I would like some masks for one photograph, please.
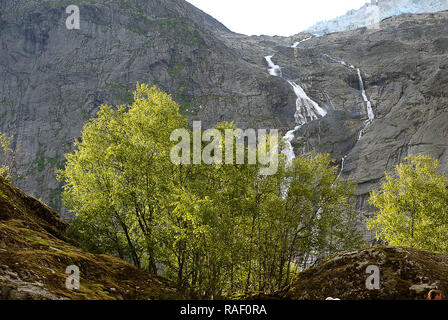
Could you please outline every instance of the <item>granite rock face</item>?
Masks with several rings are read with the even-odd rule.
[[[14,137],[13,146],[16,151],[15,164],[16,175],[14,182],[25,191],[40,198],[65,214],[59,199],[60,186],[55,179],[55,169],[63,166],[64,153],[72,151],[73,138],[79,137],[83,124],[95,114],[101,104],[122,104],[131,102],[136,82],[144,82],[169,92],[181,106],[183,113],[193,119],[202,119],[204,128],[212,126],[218,121],[234,121],[239,127],[264,128],[286,128],[293,125],[293,111],[294,95],[283,81],[269,77],[263,64],[246,62],[240,52],[227,46],[213,32],[229,32],[223,25],[183,1],[154,0],[150,1],[73,1],[80,6],[80,30],[67,30],[65,22],[68,16],[65,12],[67,3],[58,1],[0,1],[0,131]]]
[[[390,171],[409,154],[425,153],[438,159],[441,165],[440,173],[448,175],[448,94],[447,69],[448,37],[448,11],[433,14],[404,15],[384,20],[379,31],[365,28],[313,38],[303,43],[297,48],[280,48],[274,57],[275,63],[284,67],[283,74],[301,84],[305,92],[329,112],[326,117],[304,125],[296,134],[293,144],[297,153],[309,152],[313,150],[331,153],[335,159],[345,159],[342,169],[342,176],[351,178],[358,186],[358,208],[370,216],[373,212],[366,202],[370,190],[378,186],[386,171]],[[358,138],[368,116],[357,73],[354,69],[337,62],[343,61],[360,69],[367,98],[372,104],[375,120],[363,130],[362,138]]]
[[[314,151],[329,152],[340,166],[343,177],[351,177],[358,186],[358,208],[368,216],[374,213],[366,201],[370,190],[378,186],[386,170],[390,170],[408,154],[424,152],[440,160],[442,173],[448,174],[448,57],[448,12],[416,15],[405,14],[383,20],[378,29],[363,28],[312,38],[293,48],[291,44],[308,38],[310,34],[300,34],[290,37],[246,36],[233,33],[214,19],[182,0],[122,1],[78,1],[81,17],[81,30],[67,30],[65,24],[67,3],[58,1],[22,1],[0,1],[0,131],[14,136],[13,145],[16,151],[14,183],[28,193],[40,198],[66,215],[59,198],[60,187],[55,178],[55,169],[63,167],[63,154],[71,151],[73,139],[79,137],[83,124],[96,113],[99,105],[130,103],[135,82],[143,82],[157,86],[170,93],[181,106],[181,111],[192,120],[202,120],[204,127],[209,127],[220,121],[233,121],[242,128],[276,128],[285,133],[295,127],[296,95],[287,80],[293,81],[302,87],[306,94],[327,111],[327,116],[301,126],[292,141],[296,154]],[[366,97],[371,103],[376,119],[366,127],[364,123],[368,116],[356,68],[360,70]],[[273,62],[282,68],[283,78],[270,76],[265,58],[273,54]]]

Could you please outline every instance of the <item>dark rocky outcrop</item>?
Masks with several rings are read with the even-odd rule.
[[[7,183],[0,176],[0,299],[21,300],[25,299],[36,300],[81,299],[91,300],[106,299],[165,299],[182,298],[171,284],[162,278],[150,275],[119,259],[103,255],[96,255],[85,252],[77,247],[72,240],[65,238],[64,232],[67,225],[54,211],[41,202]],[[68,276],[65,272],[68,265],[76,265],[80,270],[80,290],[68,290],[65,284]]]
[[[429,291],[434,288],[442,291],[445,299],[448,293],[448,255],[444,254],[430,253],[409,248],[395,247],[373,247],[368,249],[342,254],[318,266],[305,271],[299,275],[290,289],[278,294],[272,298],[307,300],[324,300],[330,297],[345,300],[425,300]],[[365,269],[370,265],[377,265],[380,271],[380,288],[371,290],[366,288],[366,280],[369,276]]]

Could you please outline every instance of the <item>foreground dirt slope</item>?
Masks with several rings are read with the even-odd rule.
[[[89,254],[76,247],[69,239],[65,238],[63,234],[67,224],[59,218],[57,214],[41,202],[25,194],[18,189],[10,185],[0,178],[0,299],[161,299],[178,298],[175,289],[164,279],[152,277],[131,265],[121,260],[109,256]],[[80,290],[67,290],[65,283],[68,276],[65,272],[68,265],[77,265],[80,270]]]
[[[325,299],[329,297],[351,300],[356,299],[384,299],[388,300],[403,299],[426,299],[428,292],[432,289],[441,289],[445,300],[448,294],[448,255],[444,254],[430,253],[409,248],[393,247],[374,247],[368,249],[342,254],[316,267],[301,273],[295,281],[291,289],[280,294],[280,298],[304,300]],[[380,290],[367,290],[366,285],[366,279],[370,276],[366,272],[368,265],[375,265],[379,267],[380,273]]]

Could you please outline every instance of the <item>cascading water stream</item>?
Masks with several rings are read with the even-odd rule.
[[[273,76],[281,77],[291,85],[297,98],[296,103],[295,122],[297,126],[285,134],[284,139],[286,145],[282,152],[286,157],[289,164],[296,158],[292,144],[296,132],[305,124],[326,116],[327,111],[322,108],[306,94],[302,87],[290,80],[283,78],[281,67],[275,64],[272,60],[273,56],[266,56],[265,59],[267,61],[269,74]],[[317,256],[312,253],[305,257],[304,258],[303,265],[305,269],[316,262]],[[286,196],[289,185],[289,181],[287,181],[282,187],[282,193]],[[295,43],[290,47],[297,48],[301,43],[313,38],[310,37]],[[322,208],[319,208],[316,214],[317,219],[319,219],[322,212]]]
[[[365,89],[364,84],[362,77],[361,72],[359,68],[357,68],[357,72],[359,80],[360,87],[362,94],[363,99],[366,105],[367,112],[368,118],[364,123],[364,127],[363,128],[360,132],[360,134],[358,138],[358,142],[360,140],[366,128],[372,123],[375,118],[373,111],[371,102],[368,100]]]
[[[309,37],[307,38],[302,40],[294,43],[291,47],[292,48],[297,48],[301,43],[311,39],[313,37]]]
[[[358,139],[359,142],[360,137],[361,139],[362,134],[367,127],[368,126],[372,123],[375,118],[375,115],[373,111],[371,102],[368,100],[367,95],[365,89],[364,82],[362,77],[361,70],[353,65],[349,64],[344,61],[341,61],[333,58],[325,54],[324,56],[331,60],[332,61],[340,64],[351,69],[355,70],[357,73],[360,88],[363,100],[366,105],[366,110],[368,118],[365,122],[364,120],[364,126],[361,131],[361,135]]]
[[[268,70],[270,75],[275,76],[282,77],[282,75],[281,68],[277,65],[275,65],[272,61],[273,56],[266,56],[265,59],[267,61],[269,69],[268,67]]]
[[[373,110],[371,101],[368,98],[365,89],[364,83],[360,69],[351,64],[349,64],[344,61],[338,60],[333,58],[328,55],[324,54],[329,60],[342,65],[356,71],[363,100],[366,106],[366,111],[368,119],[364,121],[363,126],[360,131],[357,139],[356,143],[358,143],[362,137],[367,127],[374,121],[375,117]],[[346,154],[341,160],[341,167],[338,175],[338,179],[340,177],[344,169],[345,161],[349,154]]]
[[[306,94],[302,87],[290,80],[285,79],[292,87],[297,98],[296,103],[295,122],[297,126],[285,134],[284,139],[286,146],[281,152],[287,157],[288,162],[292,162],[294,160],[295,156],[292,144],[296,132],[305,124],[323,117],[328,113],[322,108]],[[269,74],[275,76],[283,78],[281,67],[275,64],[272,60],[273,56],[266,56],[265,59],[267,61]],[[292,45],[291,48],[296,48],[299,44],[313,38],[309,37]]]
[[[297,97],[296,103],[295,122],[297,126],[285,134],[284,139],[286,146],[282,151],[289,163],[293,161],[295,157],[295,155],[292,144],[296,132],[305,124],[323,117],[328,113],[311,99],[299,85],[292,81],[285,79],[292,87]],[[367,115],[368,119],[364,121],[362,129],[361,128],[356,144],[361,139],[365,129],[375,120],[375,115],[372,108],[372,104],[369,100],[366,93],[364,83],[362,76],[361,70],[353,65],[335,59],[327,55],[323,55],[334,62],[340,63],[344,66],[356,71],[363,100],[366,106]],[[268,65],[268,70],[270,75],[283,78],[281,67],[275,64],[272,60],[273,56],[266,56],[265,59]],[[303,263],[305,268],[315,263],[317,256],[311,253],[305,260]],[[339,179],[344,169],[345,162],[348,155],[347,153],[341,160],[341,167],[337,179]],[[297,42],[292,45],[291,48],[296,48],[303,42],[313,38],[311,37]],[[319,220],[322,212],[322,208],[319,208],[316,215]],[[288,188],[287,184],[284,188],[283,192],[286,194]]]
[[[285,79],[292,87],[297,97],[296,103],[295,122],[297,126],[285,134],[284,139],[286,146],[282,151],[289,163],[293,161],[295,157],[295,155],[292,144],[296,132],[305,124],[323,117],[328,113],[311,99],[299,85],[292,81]],[[369,100],[366,93],[364,83],[362,76],[361,70],[353,65],[335,59],[327,55],[323,55],[334,62],[340,63],[344,66],[356,71],[363,100],[366,106],[366,110],[368,119],[364,121],[362,129],[361,128],[356,144],[361,139],[366,129],[375,119],[375,115],[372,108],[372,104]],[[265,59],[268,65],[268,70],[270,75],[283,78],[281,67],[275,64],[272,60],[273,56],[266,56]],[[310,253],[310,255],[304,258],[303,264],[305,268],[310,265],[314,264],[317,258],[316,254]],[[345,162],[349,154],[346,154],[341,160],[341,167],[337,179],[339,179],[344,169]],[[311,37],[295,43],[290,47],[296,48],[303,42],[313,38]],[[322,208],[319,208],[316,214],[317,219],[319,219],[322,212]],[[282,192],[286,193],[288,189],[288,183],[282,187],[285,189]]]

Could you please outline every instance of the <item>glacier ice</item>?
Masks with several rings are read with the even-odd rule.
[[[338,17],[334,19],[320,22],[304,31],[305,32],[321,35],[329,33],[356,29],[362,27],[367,27],[378,24],[382,20],[394,16],[406,13],[418,14],[419,13],[432,13],[445,10],[448,10],[448,0],[372,0],[371,2],[367,3],[358,10],[350,10],[343,16]],[[378,29],[381,25],[377,25]]]

